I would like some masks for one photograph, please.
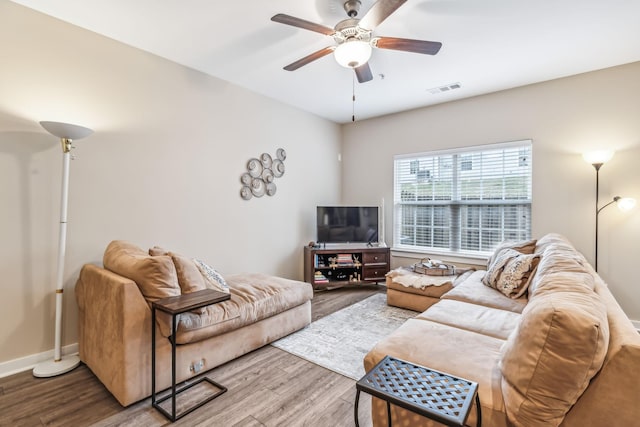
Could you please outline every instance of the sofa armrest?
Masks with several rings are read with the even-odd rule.
[[[134,281],[92,264],[85,264],[82,269],[75,290],[79,311],[79,352],[82,360],[124,407],[147,395],[150,388],[151,332],[151,310]]]

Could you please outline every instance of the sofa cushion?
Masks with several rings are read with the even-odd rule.
[[[307,283],[256,273],[228,275],[226,279],[230,289],[231,299],[224,302],[206,307],[205,313],[201,314],[190,312],[179,315],[177,328],[176,343],[183,344],[195,342],[224,333],[275,315],[305,303],[313,297],[313,287]]]
[[[379,342],[364,358],[364,368],[368,372],[387,355],[470,380],[478,383],[482,410],[483,425],[496,427],[507,425],[503,400],[500,392],[501,376],[498,366],[500,355],[500,349],[504,341],[496,338],[422,319],[409,319],[392,334]],[[413,426],[434,425],[414,413],[394,409],[394,426]],[[467,425],[476,425],[476,411],[472,407]],[[384,423],[373,425],[386,425],[386,410],[379,417]],[[373,415],[378,418],[377,412]]]
[[[549,233],[537,239],[535,248],[533,253],[543,254],[546,249],[559,245],[570,248],[574,248],[573,247],[570,242],[562,235],[558,233]]]
[[[115,240],[108,245],[103,256],[104,268],[135,281],[146,300],[152,302],[166,297],[177,296],[181,293],[178,283],[176,268],[170,256],[152,256],[138,247],[128,242],[120,240]]]
[[[558,426],[566,414],[587,387],[591,379],[601,367],[608,348],[609,332],[605,306],[594,291],[579,290],[572,292],[557,292],[540,295],[531,300],[523,312],[518,325],[505,344],[500,366],[503,375],[502,388],[507,414],[513,426],[530,426],[535,425]]]
[[[481,282],[486,272],[483,270],[473,272],[466,280],[456,286],[450,291],[442,296],[442,299],[449,299],[461,301],[514,312],[519,313],[523,310],[527,303],[526,295],[516,299],[510,298],[492,288],[486,286]]]
[[[563,236],[554,233],[546,235],[537,241],[536,252],[542,256],[535,275],[531,281],[528,291],[530,299],[538,292],[538,288],[544,287],[549,291],[553,292],[559,288],[577,287],[582,288],[594,289],[594,283],[588,263],[582,254],[575,250],[571,244]]]
[[[518,324],[520,314],[512,312],[459,301],[442,299],[415,318],[420,319],[427,320],[451,326],[505,340]]]
[[[609,426],[613,425],[626,426],[637,425],[640,418],[640,406],[637,401],[640,394],[640,381],[635,373],[640,367],[640,335],[611,293],[601,278],[588,266],[595,278],[595,290],[606,307],[610,339],[603,366],[590,382],[588,387],[568,413],[563,422],[567,426]]]
[[[498,290],[505,295],[511,298],[520,298],[527,290],[528,284],[532,277],[538,264],[540,256],[537,254],[523,254],[513,249],[508,248],[500,251],[496,254],[483,279],[483,284]]]

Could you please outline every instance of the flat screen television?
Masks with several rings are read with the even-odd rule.
[[[378,206],[317,206],[317,243],[366,243],[368,244],[378,242]]]

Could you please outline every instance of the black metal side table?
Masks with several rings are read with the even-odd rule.
[[[477,427],[481,427],[481,409],[477,383],[388,356],[385,356],[376,366],[356,383],[355,420],[356,427],[359,427],[358,414],[359,393],[363,391],[387,402],[388,427],[392,426],[390,405],[393,404],[418,414],[449,426],[463,427],[471,408],[472,403],[475,399],[477,414]]]
[[[230,299],[230,294],[209,289],[173,297],[164,298],[152,303],[152,400],[152,406],[173,422],[209,402],[227,391],[227,388],[204,376],[193,382],[183,386],[179,389],[176,388],[176,337],[177,324],[176,319],[179,314],[221,302]],[[171,364],[172,378],[171,393],[159,399],[156,396],[156,309],[172,316],[171,336],[172,350]],[[176,414],[176,395],[198,384],[205,381],[219,389],[219,391],[194,405],[184,410],[180,414]],[[170,398],[172,402],[172,409],[170,413],[159,405]]]

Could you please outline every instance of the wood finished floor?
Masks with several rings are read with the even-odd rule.
[[[177,426],[269,426],[311,426],[315,427],[354,426],[355,381],[271,346],[266,346],[212,370],[206,375],[230,389],[226,393],[173,424]],[[97,426],[167,426],[172,424],[151,406],[149,398],[123,409],[84,364],[69,373],[58,377],[43,379],[34,378],[30,371],[0,379],[0,426]],[[312,319],[316,320],[378,292],[382,292],[384,288],[349,288],[317,292],[312,302]],[[360,426],[371,426],[369,395],[362,394],[359,409]],[[188,404],[188,392],[184,398]]]

